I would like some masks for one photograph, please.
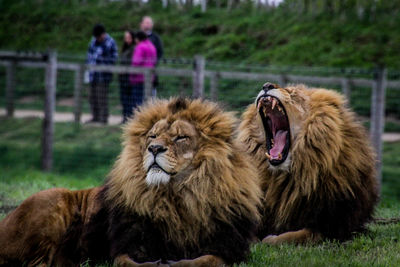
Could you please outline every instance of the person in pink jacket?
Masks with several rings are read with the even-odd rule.
[[[152,43],[147,37],[146,33],[142,31],[138,31],[135,35],[135,39],[136,45],[133,52],[132,61],[131,65],[137,67],[144,67],[151,68],[155,67],[157,60],[157,54],[155,46]],[[130,74],[130,82],[132,85],[132,100],[129,117],[131,116],[135,107],[139,106],[143,102],[144,88],[144,74]]]

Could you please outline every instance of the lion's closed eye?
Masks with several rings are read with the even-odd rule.
[[[189,138],[189,136],[185,135],[178,135],[175,139],[174,141],[176,142],[180,142],[187,141]]]

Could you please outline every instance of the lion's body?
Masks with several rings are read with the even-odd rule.
[[[206,101],[174,99],[169,101],[157,101],[141,108],[125,128],[124,147],[105,185],[91,190],[81,191],[70,191],[62,189],[54,189],[41,192],[29,198],[0,223],[0,265],[5,264],[26,262],[34,265],[41,262],[61,266],[80,263],[89,258],[93,260],[113,260],[117,265],[136,266],[138,262],[163,261],[178,261],[175,266],[217,266],[224,262],[229,264],[244,260],[255,234],[256,226],[260,220],[259,212],[261,192],[257,173],[234,139],[236,120],[232,114],[224,112],[216,105]]]
[[[217,255],[229,263],[242,261],[247,252],[252,232],[258,221],[257,207],[260,195],[257,174],[237,147],[233,137],[236,121],[231,114],[221,112],[215,104],[198,100],[190,101],[178,101],[171,104],[166,101],[161,101],[156,105],[145,107],[135,115],[135,119],[127,126],[125,146],[111,174],[104,193],[113,227],[111,248],[113,256],[126,253],[134,260],[145,261],[161,259],[178,260],[184,258],[194,258],[207,254]],[[162,122],[158,128],[162,128],[153,142],[170,142],[170,136],[164,136],[179,120],[194,125],[198,137],[193,137],[196,148],[190,164],[186,171],[181,171],[185,177],[174,176],[169,183],[149,187],[146,181],[146,172],[141,165],[146,156],[143,152],[148,145],[145,137],[151,130],[157,132],[153,127],[158,120]],[[135,225],[128,234],[122,232],[131,222]],[[178,126],[178,133],[187,130],[185,125],[183,130]],[[173,163],[181,159],[169,159]],[[126,207],[126,211],[120,210],[120,206]],[[125,244],[131,244],[128,249]]]
[[[278,88],[275,95],[281,96],[281,101],[287,112],[290,123],[291,135],[291,142],[290,155],[281,169],[270,165],[266,157],[265,134],[255,105],[249,106],[243,116],[240,128],[239,140],[252,158],[261,175],[261,181],[264,194],[264,208],[263,225],[259,232],[259,237],[304,229],[310,229],[312,233],[320,234],[324,237],[342,240],[350,238],[352,233],[363,230],[366,222],[371,218],[373,210],[378,198],[377,185],[374,168],[375,164],[375,157],[362,126],[355,121],[354,114],[348,110],[342,97],[335,92],[322,89],[309,89],[303,86],[293,86],[286,89]]]
[[[50,264],[57,266],[68,266],[81,260],[82,253],[87,250],[84,239],[85,232],[93,215],[97,213],[100,207],[95,199],[101,188],[96,188],[84,190],[72,191],[66,189],[56,188],[39,192],[26,199],[19,207],[0,222],[0,265],[12,266],[20,266],[24,263],[30,266],[35,266],[41,263]]]

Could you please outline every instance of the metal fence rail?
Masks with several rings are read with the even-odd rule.
[[[144,74],[144,100],[151,98],[153,89],[152,78],[154,74],[166,80],[161,87],[169,81],[172,85],[168,86],[180,88],[167,93],[171,95],[181,94],[193,97],[208,98],[215,100],[222,100],[228,103],[237,96],[227,97],[230,93],[226,89],[239,83],[253,84],[250,87],[260,88],[263,82],[268,81],[276,82],[283,86],[290,83],[303,83],[309,85],[328,86],[339,87],[344,95],[350,100],[353,88],[360,87],[371,89],[370,114],[370,129],[371,139],[377,151],[378,159],[377,169],[381,174],[381,166],[382,136],[385,118],[385,93],[387,88],[400,89],[400,80],[388,80],[388,73],[386,69],[380,68],[360,72],[362,77],[358,75],[353,76],[340,72],[328,76],[314,75],[315,76],[295,74],[278,69],[270,72],[230,71],[225,69],[226,65],[208,64],[202,56],[197,56],[191,60],[164,60],[162,65],[152,68],[141,68],[128,66],[110,65],[89,65],[77,62],[58,61],[56,53],[51,51],[47,53],[21,53],[10,51],[0,51],[0,65],[6,67],[5,106],[7,116],[12,117],[15,111],[16,89],[18,81],[16,77],[17,69],[32,68],[45,70],[44,83],[45,87],[44,102],[44,114],[42,150],[42,169],[51,171],[53,162],[52,149],[54,130],[54,114],[57,100],[56,95],[63,94],[73,99],[72,111],[75,123],[79,124],[82,120],[85,92],[84,71],[104,71],[116,74]],[[251,102],[251,97],[255,96],[254,92],[243,103],[239,101],[238,105],[243,106]],[[58,88],[57,83],[64,83]],[[70,89],[62,89],[63,85]],[[206,69],[208,65],[211,69]]]

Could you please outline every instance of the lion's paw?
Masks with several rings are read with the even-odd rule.
[[[270,244],[271,245],[275,245],[277,242],[278,236],[276,235],[269,235],[265,237],[262,241],[262,243]]]

